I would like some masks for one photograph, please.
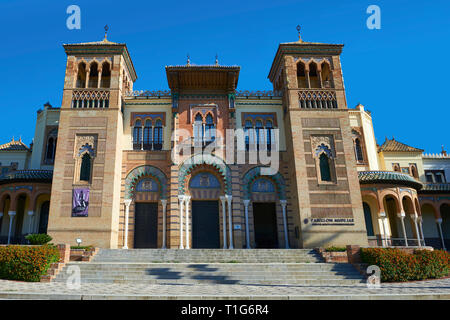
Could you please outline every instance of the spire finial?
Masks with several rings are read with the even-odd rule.
[[[105,31],[104,41],[108,40],[107,39],[107,33],[109,29],[108,25],[105,25],[104,29]]]
[[[216,65],[220,64],[218,62],[218,55],[216,52],[215,61],[215,65]]]
[[[296,29],[298,33],[299,40],[297,41],[302,42],[301,35],[300,30],[301,32],[301,26],[299,25],[297,25]]]
[[[441,148],[442,148],[442,152],[440,152],[444,155],[447,155],[447,153],[445,149],[444,150],[444,145],[442,145]]]
[[[187,54],[187,65],[190,65],[190,56],[191,55]]]

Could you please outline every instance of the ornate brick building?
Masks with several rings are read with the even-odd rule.
[[[0,178],[0,206],[3,210],[0,231],[11,242],[12,237],[38,231],[38,219],[32,220],[39,187],[51,191],[47,232],[59,243],[74,243],[78,237],[85,243],[108,248],[294,248],[354,244],[392,245],[409,237],[422,246],[424,241],[418,192],[424,186],[419,180],[420,168],[418,163],[408,172],[387,171],[384,164],[389,148],[377,148],[370,115],[360,104],[355,110],[347,107],[340,60],[343,45],[302,42],[280,43],[268,76],[274,88],[269,92],[237,91],[240,67],[218,65],[182,65],[165,67],[169,91],[132,91],[137,76],[126,45],[110,42],[105,37],[104,41],[63,45],[68,56],[61,109],[45,107],[43,115],[58,110],[58,125],[38,120],[34,144],[27,164],[4,173]],[[52,184],[48,179],[33,187],[31,179],[18,179],[23,172],[32,172],[38,176],[53,172]],[[404,224],[405,212],[412,218],[409,230]],[[22,197],[20,213],[17,209],[18,197]]]

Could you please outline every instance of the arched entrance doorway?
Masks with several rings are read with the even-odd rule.
[[[279,248],[278,239],[278,227],[275,197],[269,195],[275,192],[275,188],[272,182],[266,178],[258,178],[253,182],[252,189],[252,193],[264,193],[265,197],[259,197],[253,194],[254,201],[252,201],[252,208],[254,232],[254,238],[255,248]]]
[[[191,238],[192,248],[220,248],[221,244],[221,233],[226,232],[226,227],[221,229],[220,218],[224,219],[225,211],[220,215],[220,207],[219,199],[223,193],[223,183],[221,183],[221,179],[213,169],[205,170],[205,165],[203,167],[193,172],[189,181],[189,196],[191,200],[192,211],[191,214]]]
[[[179,168],[178,190],[179,208],[179,226],[180,236],[179,249],[202,248],[234,248],[233,239],[233,223],[231,185],[231,170],[223,160],[213,155],[205,154],[197,154],[185,160]]]
[[[387,235],[389,245],[401,245],[405,240],[399,237],[402,233],[399,228],[400,227],[397,222],[399,210],[399,205],[398,207],[397,199],[389,195],[384,198],[384,206],[389,223],[389,229],[390,237]]]
[[[372,215],[370,207],[368,203],[364,202],[363,203],[363,208],[365,221],[367,234],[369,237],[373,237],[375,235],[372,220]]]
[[[261,167],[255,167],[246,172],[243,178],[244,190],[244,204],[246,224],[246,236],[247,248],[289,248],[289,237],[288,220],[286,209],[287,205],[284,180],[280,173],[271,176],[265,175],[261,175]]]
[[[49,211],[50,201],[46,201],[41,204],[39,218],[38,233],[41,234],[46,234],[47,232],[48,225]]]
[[[127,249],[132,239],[132,247],[137,248],[166,248],[166,219],[167,191],[168,185],[166,176],[158,167],[147,165],[137,167],[130,171],[125,180],[125,210],[124,215],[125,225],[122,231],[123,241],[123,248]],[[130,223],[132,227],[129,228]]]
[[[156,195],[154,193],[158,193],[158,185],[156,181],[150,177],[146,177],[139,180],[135,189],[136,194],[135,198],[134,217],[134,248],[157,248],[158,236],[158,204]]]

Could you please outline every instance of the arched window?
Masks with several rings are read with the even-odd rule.
[[[211,142],[215,140],[215,127],[213,118],[211,114],[208,114],[206,118],[206,123],[205,128],[206,126],[205,135],[205,139],[207,143]]]
[[[311,62],[309,66],[309,70],[310,86],[312,88],[318,88],[320,87],[318,75],[318,68],[316,63],[315,62]]]
[[[54,141],[53,137],[50,137],[48,140],[47,144],[46,159],[48,161],[52,161],[54,158]]]
[[[323,85],[321,86],[324,88],[331,88],[331,72],[329,64],[325,62],[324,61],[321,65],[321,69],[322,81]]]
[[[246,120],[245,123],[245,129],[244,127],[245,135],[245,141],[246,149],[248,152],[250,144],[250,143],[254,144],[253,129],[253,125],[251,120]]]
[[[355,139],[355,154],[357,162],[363,162],[364,160],[361,145],[359,138]]]
[[[133,149],[136,150],[141,150],[142,146],[142,125],[141,120],[136,120],[133,130]]]
[[[98,86],[98,64],[95,62],[93,62],[90,66],[89,78],[89,82],[88,87],[91,88],[97,88]]]
[[[257,120],[255,126],[256,133],[257,149],[261,148],[260,147],[260,144],[264,143],[263,125],[261,120]]]
[[[324,153],[322,153],[319,158],[320,173],[321,177],[321,181],[331,181],[331,172],[330,167],[329,160],[328,156]]]
[[[55,155],[57,140],[57,133],[58,133],[57,129],[52,129],[54,130],[50,131],[47,137],[47,142],[45,152],[44,164],[52,164],[54,163]]]
[[[411,174],[414,178],[418,178],[417,170],[415,165],[411,165]]]
[[[152,146],[152,122],[149,118],[147,121],[146,119],[143,135],[143,149],[146,150],[151,150]]]
[[[90,181],[91,171],[91,158],[89,154],[87,153],[85,153],[82,158],[82,161],[80,171],[80,181],[85,181],[89,182]]]
[[[297,65],[297,73],[298,87],[301,88],[306,88],[307,86],[306,76],[305,65],[303,62],[299,61]]]
[[[163,140],[163,131],[162,122],[159,118],[158,120],[156,120],[154,131],[154,142],[153,146],[154,150],[162,150]]]
[[[110,86],[111,74],[110,65],[109,63],[105,61],[102,65],[101,83],[101,87],[104,88],[109,88]]]
[[[272,134],[273,136],[273,128],[272,121],[268,120],[266,123],[266,130],[267,130],[266,134],[267,146],[267,150],[271,151],[271,146],[273,139]]]
[[[203,139],[203,118],[201,114],[199,113],[195,116],[194,123],[194,143],[197,144],[201,144]]]
[[[81,62],[78,66],[78,71],[77,76],[76,87],[79,88],[85,88],[86,84],[86,64],[83,62]]]

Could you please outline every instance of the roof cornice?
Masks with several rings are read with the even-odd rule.
[[[304,54],[335,55],[340,55],[342,51],[344,44],[328,44],[320,43],[298,42],[292,42],[288,43],[280,43],[275,56],[269,73],[268,78],[273,82],[275,72],[279,67],[282,57],[287,54]]]
[[[133,83],[137,79],[137,75],[132,61],[128,50],[126,44],[112,43],[100,43],[90,43],[68,44],[63,44],[64,49],[67,55],[88,54],[118,54],[123,55],[127,67],[130,71]]]

